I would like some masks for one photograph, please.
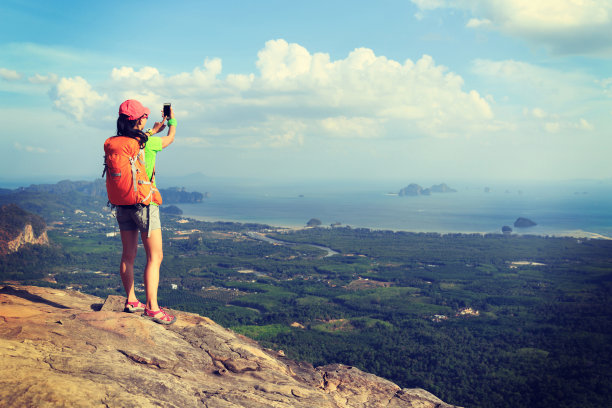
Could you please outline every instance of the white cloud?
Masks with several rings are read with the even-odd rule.
[[[275,134],[268,137],[266,141],[266,145],[273,148],[280,148],[292,146],[296,145],[303,145],[304,139],[303,135],[299,134],[298,130],[289,130],[281,134]]]
[[[0,78],[1,78],[8,81],[13,81],[21,79],[21,74],[14,70],[10,70],[5,68],[0,68]]]
[[[289,44],[283,40],[268,41],[265,48],[259,54],[257,65],[262,75],[254,81],[253,89],[268,95],[264,100],[268,105],[289,106],[309,112],[324,111],[325,116],[320,119],[324,130],[328,130],[330,135],[338,135],[338,122],[344,120],[349,129],[357,123],[338,118],[359,118],[358,128],[364,128],[364,123],[369,120],[368,127],[377,122],[370,137],[388,134],[392,128],[379,125],[385,121],[404,122],[404,132],[431,135],[448,134],[453,135],[461,134],[466,127],[479,126],[494,117],[488,102],[475,91],[463,91],[463,79],[443,66],[437,65],[431,57],[426,55],[415,63],[410,60],[401,63],[382,56],[376,56],[372,50],[365,48],[357,48],[344,59],[331,62],[329,55],[320,53],[312,54],[297,44]],[[355,137],[364,137],[363,133],[355,132]],[[330,117],[329,112],[337,113]]]
[[[156,68],[147,66],[137,70],[131,67],[114,68],[111,73],[112,87],[122,87],[124,94],[165,94],[189,96],[206,91],[210,92],[220,85],[217,76],[222,72],[222,64],[219,58],[205,60],[203,67],[197,67],[191,72],[185,72],[170,76],[164,76]],[[231,87],[243,90],[249,87],[249,82],[253,80],[250,76],[238,75],[233,75],[226,81],[225,86]],[[150,96],[148,100],[152,103],[164,103]]]
[[[595,81],[602,87],[603,91],[607,96],[612,97],[612,77],[610,78],[604,78],[606,79]]]
[[[577,120],[573,120],[569,118],[565,118],[561,115],[557,114],[551,114],[546,112],[540,108],[533,108],[532,110],[524,109],[523,113],[527,119],[534,119],[547,133],[558,133],[562,131],[568,131],[574,134],[576,130],[581,131],[593,131],[596,127],[591,123],[583,118]]]
[[[171,101],[183,119],[189,117],[191,122],[200,121],[220,135],[228,135],[239,142],[232,146],[275,147],[303,146],[305,138],[338,137],[358,139],[439,136],[450,137],[479,134],[491,130],[494,115],[488,100],[474,90],[463,90],[464,82],[460,76],[435,63],[432,57],[425,55],[415,62],[408,60],[400,62],[376,55],[371,49],[357,48],[345,58],[332,61],[327,53],[311,53],[302,46],[280,39],[268,41],[258,55],[258,73],[222,75],[222,64],[220,59],[207,59],[202,66],[188,72],[166,75],[149,66],[138,69],[126,66],[113,69],[108,82],[99,85],[105,92],[96,91],[84,78],[61,78],[51,94],[56,107],[80,120],[89,117],[86,113],[100,106],[112,113],[122,101],[129,98],[138,99],[153,111],[164,102]]]
[[[159,72],[156,68],[145,66],[141,70],[137,71],[130,67],[113,68],[111,75],[111,79],[118,81],[124,79],[135,79],[139,81],[149,81],[161,78]]]
[[[283,40],[273,40],[267,42],[265,48],[258,53],[258,57],[257,66],[261,73],[261,79],[272,86],[283,84],[297,84],[296,78],[308,76],[312,78],[311,71],[313,58],[305,48],[297,44],[290,44]],[[319,58],[326,59],[325,54],[315,54],[315,58]]]
[[[545,130],[550,133],[557,133],[559,132],[561,128],[561,124],[558,122],[546,122],[544,126]]]
[[[304,135],[307,125],[302,120],[272,115],[267,118],[267,119],[262,125],[259,132],[258,140],[251,147],[287,148],[292,147],[301,147],[304,143]]]
[[[612,44],[609,39],[612,34],[612,2],[608,0],[443,0],[432,1],[411,0],[423,12],[439,8],[461,9],[470,11],[473,16],[466,25],[471,28],[491,28],[510,35],[548,46],[554,52],[568,54],[587,54],[612,55]]]
[[[240,91],[245,91],[249,89],[252,85],[255,79],[255,74],[244,75],[230,74],[226,76],[226,81],[229,86],[234,88]]]
[[[578,127],[579,129],[591,131],[595,129],[594,125],[590,123],[586,120],[582,118],[581,118],[578,124]]]
[[[204,89],[209,89],[217,84],[217,77],[222,71],[222,62],[218,57],[213,59],[206,59],[203,68],[197,67],[190,73],[182,73],[168,78],[168,85],[172,86],[179,92],[186,94],[190,94],[192,90],[196,91],[200,91]]]
[[[532,115],[536,118],[541,119],[546,118],[548,115],[540,108],[534,108],[532,111]]]
[[[381,136],[383,129],[383,121],[375,118],[363,117],[358,117],[348,118],[344,116],[338,116],[340,117],[326,118],[320,121],[320,123],[322,128],[328,135],[346,138],[371,138]]]
[[[50,94],[54,102],[55,107],[79,121],[83,120],[85,116],[98,108],[102,104],[108,101],[107,96],[98,94],[85,79],[78,76],[73,78],[61,78],[57,84],[52,90]]]
[[[466,27],[471,28],[491,27],[493,24],[491,20],[487,19],[483,19],[471,18],[466,25]]]
[[[57,83],[58,79],[57,75],[53,73],[46,75],[36,74],[33,76],[28,78],[28,82],[35,84],[53,84]]]

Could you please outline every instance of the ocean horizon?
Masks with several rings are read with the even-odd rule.
[[[456,192],[411,196],[396,195],[405,185],[389,184],[380,186],[336,183],[307,183],[292,185],[261,184],[244,186],[194,186],[194,190],[208,193],[209,197],[199,204],[178,204],[184,216],[205,221],[222,221],[264,224],[275,227],[302,228],[312,217],[320,220],[323,226],[337,225],[378,230],[449,233],[502,233],[502,226],[510,226],[516,234],[605,238],[612,238],[612,185],[606,181],[574,181],[561,183],[524,183],[480,185],[457,183],[448,183]],[[520,216],[534,221],[537,225],[529,228],[516,228],[513,224]],[[425,189],[433,184],[418,183]]]

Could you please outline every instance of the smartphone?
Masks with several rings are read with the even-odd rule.
[[[171,112],[171,103],[165,103],[163,107],[163,113],[164,117],[170,118]]]

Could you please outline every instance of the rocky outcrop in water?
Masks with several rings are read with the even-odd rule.
[[[514,227],[519,228],[526,228],[531,227],[536,225],[538,224],[528,218],[520,217],[514,222]]]
[[[412,183],[407,186],[401,189],[398,194],[400,196],[410,196],[425,195],[429,195],[431,191],[426,191],[419,185],[415,183]]]
[[[178,320],[173,326],[161,326],[139,316],[122,312],[124,297],[112,296],[103,301],[99,298],[77,292],[28,286],[7,285],[0,290],[0,406],[175,407],[247,407],[251,408],[276,407],[391,407],[452,408],[423,389],[403,389],[391,382],[351,367],[338,364],[317,367],[285,358],[282,352],[262,348],[258,343],[224,328],[207,318],[193,314],[177,312]]]
[[[401,189],[398,193],[399,196],[409,196],[430,195],[433,193],[453,193],[458,191],[450,187],[445,183],[434,185],[429,188],[424,188],[419,185],[415,183],[412,183],[407,186]]]

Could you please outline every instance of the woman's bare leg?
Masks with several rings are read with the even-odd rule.
[[[120,265],[120,274],[127,298],[128,302],[134,302],[138,300],[135,294],[134,285],[134,264],[137,253],[138,241],[138,230],[129,230],[120,232],[123,249]]]
[[[146,296],[147,297],[146,304],[148,310],[154,311],[159,310],[159,306],[157,302],[157,296],[159,281],[159,275],[161,263],[163,259],[162,234],[161,229],[157,229],[150,231],[150,237],[147,237],[147,232],[142,232],[141,237],[146,253],[147,261],[144,273],[144,281]]]

